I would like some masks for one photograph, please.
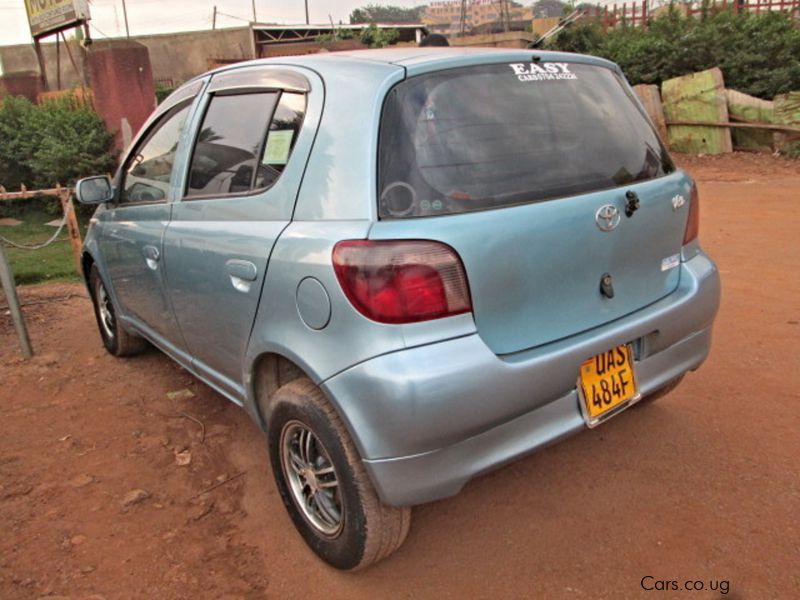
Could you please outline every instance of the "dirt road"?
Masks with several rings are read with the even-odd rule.
[[[711,358],[672,394],[469,484],[459,497],[415,508],[411,535],[397,555],[361,574],[342,574],[324,566],[304,546],[283,509],[270,474],[263,437],[245,414],[153,350],[133,360],[113,360],[101,347],[85,293],[79,285],[49,285],[21,290],[37,356],[27,364],[19,359],[7,311],[0,309],[0,598],[269,598],[524,597],[549,598],[800,598],[800,260],[800,163],[740,154],[717,159],[680,157],[680,161],[699,181],[702,203],[702,243],[721,267],[724,291]],[[195,397],[170,399],[167,393],[186,389]],[[697,582],[705,591],[683,591],[686,581]]]

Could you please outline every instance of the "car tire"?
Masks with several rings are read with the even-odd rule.
[[[285,385],[274,393],[267,432],[271,464],[279,492],[296,528],[310,548],[323,560],[334,567],[344,570],[359,570],[384,559],[400,547],[408,534],[411,520],[411,509],[394,507],[382,503],[374,489],[355,447],[342,421],[319,388],[306,378],[299,378]]]
[[[649,403],[661,398],[674,390],[682,381],[685,375],[680,375],[641,399],[638,404],[644,404]]]
[[[117,318],[118,311],[96,266],[92,265],[89,277],[89,284],[96,320],[102,341],[107,351],[114,356],[121,357],[131,356],[142,352],[147,346],[147,342],[142,338],[126,331]]]

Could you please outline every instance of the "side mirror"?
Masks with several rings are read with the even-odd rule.
[[[75,195],[78,201],[84,204],[95,205],[111,201],[113,198],[113,190],[110,178],[107,176],[95,176],[82,179],[77,182],[75,189]]]

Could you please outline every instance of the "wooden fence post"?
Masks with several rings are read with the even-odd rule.
[[[82,248],[82,241],[79,227],[71,195],[70,189],[64,189],[57,185],[56,189],[62,208],[68,231],[75,262],[76,270],[79,275],[82,273],[81,256]]]
[[[2,242],[0,242],[0,284],[5,293],[14,326],[18,336],[21,350],[24,358],[29,359],[32,357],[33,353],[25,322],[21,310],[18,297],[16,291],[13,274],[10,268]]]

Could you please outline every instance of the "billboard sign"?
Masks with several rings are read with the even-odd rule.
[[[82,24],[90,18],[87,0],[25,0],[31,35],[35,38]]]

